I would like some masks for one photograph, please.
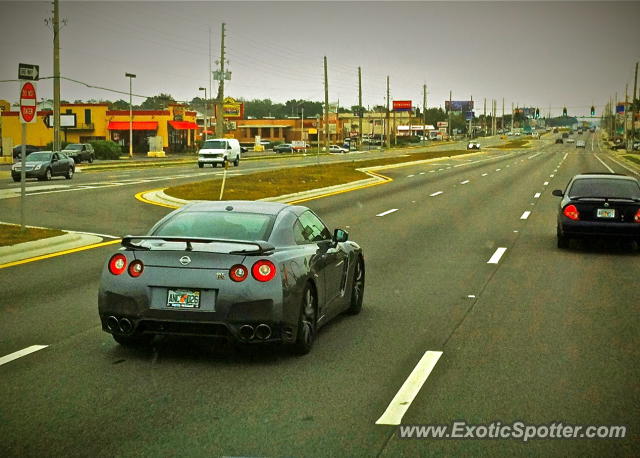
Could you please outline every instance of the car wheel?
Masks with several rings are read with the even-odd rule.
[[[14,182],[19,182],[20,180],[20,176],[12,175],[12,178]]]
[[[316,298],[312,287],[308,284],[305,288],[302,296],[301,307],[298,323],[297,336],[296,340],[292,347],[292,352],[297,355],[303,355],[308,354],[311,350],[315,341],[317,326],[317,309]]]
[[[570,240],[567,236],[562,235],[558,234],[557,237],[557,247],[561,249],[568,249]]]
[[[239,156],[236,156],[236,158],[233,163],[233,164],[236,168],[239,164],[240,160]]]
[[[39,178],[40,181],[50,181],[52,178],[52,173],[50,168],[47,168],[45,172],[45,173],[44,177]]]
[[[126,336],[114,334],[112,336],[115,341],[119,344],[126,347],[140,347],[149,345],[153,339],[154,335],[138,335]]]
[[[89,164],[90,163],[93,163],[94,159],[94,158],[91,154],[88,159]]]
[[[217,163],[213,162],[212,165],[213,168],[216,168],[217,167]]]
[[[353,278],[353,283],[349,307],[346,312],[353,315],[359,314],[362,308],[365,283],[365,273],[364,260],[359,256],[354,269]]]
[[[201,168],[205,167],[204,166],[204,164],[202,163],[198,163],[198,167]]]
[[[74,171],[73,167],[70,167],[65,175],[65,178],[69,180],[72,179],[73,175],[74,175]]]

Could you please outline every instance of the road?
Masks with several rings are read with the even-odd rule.
[[[344,227],[365,250],[367,281],[363,312],[357,316],[340,318],[323,329],[311,354],[297,359],[273,347],[244,352],[194,339],[159,339],[151,350],[124,350],[100,329],[97,313],[98,276],[113,247],[100,248],[0,270],[4,290],[0,304],[0,357],[37,344],[48,347],[0,366],[0,455],[5,456],[170,456],[385,456],[540,455],[639,455],[640,370],[637,364],[640,317],[633,288],[639,272],[636,252],[613,244],[581,245],[565,251],[555,247],[555,223],[558,201],[550,192],[563,187],[576,172],[613,170],[630,174],[587,137],[587,149],[541,142],[538,148],[485,154],[387,170],[391,183],[306,202],[332,227]],[[627,439],[532,440],[400,440],[396,425],[376,424],[426,352],[443,352],[422,387],[405,407],[402,425],[447,425],[458,419],[474,424],[521,421],[529,424],[626,425]],[[150,183],[32,196],[31,209],[45,225],[117,235],[144,231],[168,210],[135,201],[132,196]],[[3,199],[0,207],[9,220],[15,218],[18,199]]]

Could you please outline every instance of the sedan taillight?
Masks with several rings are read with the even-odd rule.
[[[570,219],[575,220],[579,220],[579,212],[576,206],[572,204],[566,206],[563,211],[563,214]]]
[[[246,267],[240,264],[236,264],[238,265],[235,265],[230,268],[229,275],[232,280],[236,282],[240,282],[244,281],[247,277],[248,276],[248,272]]]
[[[135,278],[139,277],[142,273],[144,269],[144,266],[141,260],[135,260],[129,265],[128,272],[130,276]]]
[[[258,260],[252,267],[252,274],[255,279],[261,282],[267,282],[274,278],[276,274],[276,267],[271,261],[267,260]]]
[[[639,208],[634,217],[634,221],[637,223],[640,223],[640,210]]]
[[[121,275],[126,269],[127,264],[127,260],[125,255],[119,253],[112,256],[109,261],[108,265],[108,269],[111,274],[116,275]]]

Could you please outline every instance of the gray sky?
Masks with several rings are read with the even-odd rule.
[[[640,2],[306,2],[175,2],[60,1],[60,14],[67,22],[61,32],[61,75],[95,85],[129,91],[125,72],[135,73],[134,93],[152,96],[164,91],[183,101],[202,94],[197,87],[208,85],[209,26],[213,60],[219,59],[221,22],[227,23],[227,52],[232,77],[225,92],[232,97],[269,98],[279,102],[294,98],[323,100],[323,55],[328,57],[330,99],[348,107],[357,103],[357,67],[362,66],[364,105],[384,104],[386,74],[391,78],[391,100],[409,99],[422,106],[422,84],[428,84],[428,106],[441,106],[452,89],[454,100],[467,100],[473,94],[477,114],[482,113],[482,98],[504,100],[508,110],[512,101],[522,106],[539,106],[545,114],[550,104],[556,116],[566,104],[570,113],[586,114],[593,103],[599,110],[617,90],[622,101],[626,83],[632,92],[634,63],[640,60]],[[51,2],[0,0],[0,80],[16,79],[18,62],[39,64],[42,77],[52,75],[52,33],[43,20],[52,16]],[[69,82],[62,82],[63,100],[129,98]],[[0,83],[0,98],[15,102],[18,95],[17,83]],[[52,80],[39,82],[39,97],[52,98]]]

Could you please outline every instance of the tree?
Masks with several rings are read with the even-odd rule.
[[[169,94],[160,93],[159,95],[150,97],[145,100],[140,106],[141,109],[150,110],[158,110],[165,109],[171,103],[175,103],[175,99]]]
[[[129,108],[129,102],[122,99],[120,99],[114,102],[109,102],[109,109],[112,110],[128,110]]]

